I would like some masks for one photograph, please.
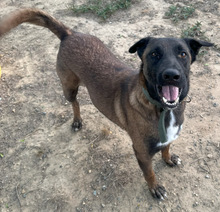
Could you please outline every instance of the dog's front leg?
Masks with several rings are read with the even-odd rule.
[[[164,199],[166,196],[166,191],[164,187],[158,184],[156,179],[155,174],[152,167],[152,156],[147,153],[147,151],[144,151],[143,153],[143,148],[135,148],[133,145],[134,150],[138,163],[140,167],[143,172],[146,181],[147,181],[149,189],[153,196],[154,197],[160,199]],[[142,151],[138,151],[138,149],[140,150]]]
[[[171,155],[169,152],[170,144],[168,145],[161,150],[162,155],[162,159],[170,166],[174,166],[179,165],[181,164],[181,160],[180,160],[179,156],[178,156],[174,154]]]

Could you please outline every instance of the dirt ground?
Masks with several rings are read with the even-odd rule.
[[[161,159],[160,152],[154,158],[154,169],[158,178],[166,188],[168,192],[168,199],[160,202],[152,198],[135,158],[129,137],[125,132],[108,120],[93,107],[85,88],[81,88],[78,96],[81,106],[83,122],[83,129],[76,133],[71,132],[72,114],[71,106],[64,98],[59,80],[55,72],[56,56],[60,41],[49,31],[40,27],[27,24],[23,24],[15,29],[0,40],[0,64],[2,68],[2,76],[0,82],[0,211],[4,212],[67,211],[135,211],[172,212],[181,211],[185,212],[198,211],[214,212],[220,211],[220,121],[220,53],[214,48],[205,50],[206,54],[193,64],[191,72],[191,84],[190,95],[193,101],[187,105],[184,127],[180,137],[172,145],[172,151],[179,155],[182,160],[182,165],[175,168],[167,167]],[[116,55],[138,70],[140,62],[137,56],[128,54],[128,48],[141,38],[148,36],[167,37],[171,36],[180,37],[182,28],[200,21],[206,36],[220,48],[220,0],[204,1],[197,0],[185,1],[179,0],[180,3],[191,4],[196,8],[196,15],[186,21],[182,21],[177,24],[163,18],[165,12],[170,5],[176,3],[176,0],[141,0],[126,11],[119,11],[105,22],[92,15],[75,16],[67,8],[72,1],[54,0],[0,0],[0,17],[20,7],[36,7],[45,10],[70,27],[78,31],[92,34],[100,38]]]

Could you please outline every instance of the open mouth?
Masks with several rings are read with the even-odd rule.
[[[179,98],[182,90],[178,87],[171,85],[161,86],[157,85],[157,89],[158,93],[161,98],[161,101],[167,106],[171,108],[172,108],[177,106],[179,102]]]

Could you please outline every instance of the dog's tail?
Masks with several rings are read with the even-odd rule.
[[[1,20],[0,21],[0,37],[4,34],[8,32],[12,29],[21,24],[26,22],[48,28],[50,30],[61,40],[62,40],[67,36],[71,34],[71,30],[63,24],[48,14],[40,10],[36,9],[21,9],[23,10],[18,10],[10,14],[6,17]]]

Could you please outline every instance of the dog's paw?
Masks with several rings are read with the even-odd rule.
[[[171,161],[172,161],[174,165],[181,165],[182,163],[181,159],[179,158],[180,157],[174,154],[171,156]]]
[[[174,166],[181,165],[181,159],[179,158],[180,157],[174,154],[172,154],[169,160],[165,160],[165,161],[169,166],[173,167]]]
[[[72,124],[72,130],[75,132],[79,131],[80,129],[81,131],[82,125],[82,121],[80,120],[74,120],[74,122]]]
[[[150,191],[153,197],[160,200],[163,200],[167,198],[167,193],[164,187],[165,186],[158,185],[158,183],[155,187],[150,189]]]

